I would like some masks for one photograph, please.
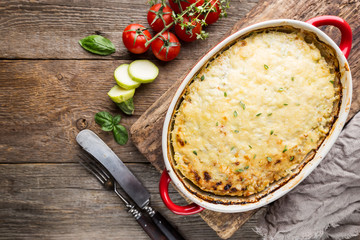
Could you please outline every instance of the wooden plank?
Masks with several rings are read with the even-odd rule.
[[[0,164],[0,172],[5,173],[0,175],[0,233],[0,239],[129,239],[149,239],[133,218],[127,212],[121,200],[117,198],[113,192],[105,190],[97,180],[80,165],[76,163],[62,164]],[[139,177],[151,194],[151,205],[159,211],[172,223],[176,226],[186,239],[218,239],[214,231],[197,215],[184,217],[173,214],[163,205],[158,192],[158,181],[161,175],[149,164],[127,164],[134,174]],[[232,239],[261,239],[252,230],[256,223],[255,219]],[[171,188],[170,193],[174,201],[185,204],[184,199]]]
[[[118,114],[118,110],[104,96],[111,85],[113,68],[125,61],[112,61],[122,59],[134,59],[139,57],[126,53],[121,42],[121,30],[133,19],[137,22],[145,23],[147,6],[140,0],[123,2],[113,1],[67,1],[63,0],[31,1],[0,1],[0,28],[4,34],[0,35],[0,41],[5,44],[0,45],[0,58],[7,59],[98,59],[111,61],[82,61],[0,61],[0,135],[0,162],[16,163],[27,162],[74,162],[79,149],[75,148],[74,137],[77,131],[76,120],[85,116],[89,127],[94,130],[99,129],[92,121],[93,114],[100,110],[107,110]],[[73,174],[67,173],[77,166],[70,164],[14,164],[12,170],[5,164],[0,164],[0,191],[7,201],[0,201],[0,239],[100,239],[135,239],[147,239],[140,228],[133,222],[116,198],[111,204],[104,205],[99,199],[112,197],[101,188],[94,179],[89,185],[83,176],[78,179],[81,189],[69,183],[70,177],[79,175],[76,170]],[[123,120],[128,127],[169,87],[175,79],[188,69],[203,52],[219,40],[242,15],[255,5],[257,1],[237,1],[231,3],[232,7],[229,12],[229,18],[210,27],[211,38],[207,41],[183,45],[183,50],[178,59],[187,59],[187,61],[177,61],[166,64],[160,64],[162,69],[170,70],[163,76],[162,84],[141,87],[137,93],[137,111],[135,116]],[[173,215],[161,203],[157,189],[158,173],[148,166],[144,168],[133,165],[132,169],[147,185],[153,197],[153,204],[168,218],[177,225],[188,239],[217,239],[215,233],[197,216],[185,217]],[[99,57],[83,51],[77,44],[78,39],[98,31],[114,41],[118,52],[109,57]],[[111,137],[103,132],[101,136],[125,162],[146,161],[130,142],[126,147],[120,147],[113,142]],[[286,12],[289,8],[282,3],[274,6],[267,2],[252,14],[255,15],[273,17],[266,9],[278,10],[287,17],[292,17]],[[256,224],[256,216],[248,222],[234,235],[232,239],[259,239],[250,229]],[[36,187],[36,184],[57,181],[65,183],[47,188]],[[359,57],[354,58],[352,53],[349,60],[352,68],[359,65]],[[337,1],[331,4],[335,10],[344,8],[343,2]],[[185,203],[178,194],[173,193],[175,202]],[[354,11],[360,8],[353,0],[344,3],[352,4]],[[313,4],[317,11],[322,13],[323,6]],[[156,179],[148,176],[149,171],[156,175]],[[298,18],[304,14],[305,9],[298,12]],[[303,4],[297,3],[298,7],[307,8]],[[358,18],[358,13],[354,12],[352,16]],[[152,58],[148,54],[140,58]],[[336,29],[328,29],[336,34]],[[358,35],[354,42],[358,45]],[[82,91],[85,85],[90,87]],[[87,187],[92,194],[86,192]],[[104,67],[107,63],[112,66]],[[80,99],[75,99],[76,94]]]
[[[145,0],[136,0],[116,1],[112,0],[100,1],[93,0],[87,1],[50,0],[44,1],[18,1],[2,0],[0,4],[1,17],[0,22],[0,29],[4,34],[0,34],[0,42],[5,43],[0,45],[0,58],[13,59],[108,59],[134,59],[139,57],[138,55],[130,54],[123,45],[121,38],[123,29],[132,22],[148,26],[146,17],[149,6]],[[199,57],[225,34],[236,22],[242,16],[255,6],[258,0],[250,0],[246,1],[235,1],[231,3],[231,7],[228,12],[229,17],[206,28],[211,37],[205,41],[197,41],[193,43],[184,43],[180,54],[177,59],[185,59],[193,61]],[[91,54],[83,50],[78,43],[81,38],[94,34],[100,34],[110,39],[115,45],[117,52],[109,56],[100,56]],[[149,52],[140,56],[141,58],[154,59],[153,53]]]
[[[120,147],[113,142],[112,137],[105,133],[101,133],[92,120],[94,113],[100,110],[107,110],[115,114],[119,112],[104,95],[113,84],[112,73],[115,67],[124,62],[115,60],[143,58],[153,59],[150,54],[139,56],[129,54],[121,44],[121,30],[131,22],[131,17],[136,22],[146,23],[146,12],[148,8],[144,1],[89,1],[42,0],[38,1],[0,1],[0,28],[4,34],[0,36],[0,41],[5,44],[0,45],[0,59],[98,59],[102,61],[0,61],[0,124],[1,128],[0,149],[0,162],[15,164],[10,166],[19,171],[11,171],[6,164],[0,164],[0,172],[6,172],[6,178],[1,180],[2,196],[7,196],[5,201],[0,201],[0,239],[119,239],[147,239],[147,237],[122,207],[121,220],[118,220],[118,202],[104,206],[99,200],[110,195],[103,190],[90,190],[91,194],[68,185],[71,175],[72,164],[62,172],[63,164],[36,164],[46,162],[74,162],[79,149],[73,140],[78,130],[76,126],[77,120],[81,120],[79,126],[83,126],[85,119],[89,128],[95,130],[115,151],[126,162],[146,161],[130,142],[127,146]],[[135,116],[123,118],[124,124],[128,127],[167,89],[178,76],[178,71],[184,72],[197,57],[202,54],[202,48],[208,49],[236,22],[239,13],[244,14],[256,4],[257,0],[233,2],[229,13],[229,18],[208,28],[212,37],[206,41],[183,45],[183,49],[178,59],[188,59],[189,61],[174,61],[165,64],[157,62],[160,67],[160,75],[156,83],[141,87],[137,92]],[[175,215],[167,210],[161,203],[158,192],[153,193],[151,188],[157,191],[158,176],[155,180],[145,177],[145,182],[151,183],[150,190],[154,198],[153,202],[172,221],[184,226],[188,239],[217,239],[216,235],[198,216],[184,217]],[[103,57],[90,54],[81,49],[77,43],[80,38],[93,33],[99,33],[113,40],[117,49],[116,53],[108,57]],[[258,239],[251,229],[255,222],[240,235],[238,239]],[[64,182],[61,186],[39,187],[39,182],[44,183],[44,178],[49,186],[54,181]],[[174,194],[173,199],[181,204],[185,202],[178,194]],[[149,168],[141,168],[141,176],[147,176]],[[86,183],[86,179],[78,178],[79,182]],[[75,201],[76,207],[71,206]]]
[[[128,129],[147,108],[166,91],[172,83],[171,79],[176,79],[180,72],[185,72],[190,66],[190,62],[183,60],[176,60],[166,64],[155,61],[161,71],[158,77],[152,84],[144,84],[137,89],[134,99],[136,108],[134,116],[125,116],[108,97],[107,93],[112,86],[116,84],[113,78],[113,72],[118,65],[130,61],[118,60],[95,60],[86,60],[82,61],[70,60],[55,61],[51,60],[42,61],[38,60],[1,60],[0,65],[0,146],[0,162],[72,162],[78,148],[75,139],[76,134],[84,127],[90,128],[99,134],[120,157],[126,162],[145,162],[146,160],[137,150],[130,140],[126,146],[121,146],[116,143],[110,133],[102,132],[93,119],[96,112],[105,110],[114,114],[120,114],[124,117],[121,121]]]
[[[349,59],[350,67],[352,69],[354,89],[352,106],[349,118],[351,118],[354,114],[360,110],[360,68],[359,64],[360,50],[360,31],[359,12],[360,2],[356,1],[332,1],[331,3],[324,1],[305,1],[274,0],[272,1],[262,1],[244,18],[237,23],[231,31],[232,33],[244,27],[254,23],[277,18],[290,18],[304,21],[312,17],[320,15],[337,15],[348,21],[353,30],[354,38],[353,49]],[[161,140],[162,125],[167,109],[176,90],[185,75],[179,78],[169,90],[145,112],[131,128],[132,140],[138,148],[155,167],[161,171],[164,167],[161,155]],[[228,215],[224,213],[220,218],[218,213],[204,212],[200,214],[209,225],[215,229],[221,237],[226,238],[230,236],[248,219],[251,214],[246,215],[236,214],[232,216],[233,221],[227,221],[236,223],[230,227],[221,220]],[[339,31],[331,27],[325,27],[324,29],[335,41],[339,41]]]

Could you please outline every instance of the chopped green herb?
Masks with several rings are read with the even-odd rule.
[[[234,111],[233,115],[235,116],[233,117],[237,117],[238,115],[237,111]]]
[[[267,161],[270,162],[272,161],[272,158],[271,157],[267,157]]]
[[[284,150],[282,152],[284,153],[288,150],[286,145],[285,144]]]
[[[257,115],[256,113],[256,117],[260,116],[262,113],[258,113]]]
[[[300,106],[300,104],[298,103],[295,104],[296,106]]]
[[[294,77],[291,77],[291,80],[294,81]]]
[[[330,82],[330,83],[334,84],[334,81],[332,80],[328,82]]]
[[[218,126],[218,122],[216,122],[216,126]]]
[[[185,139],[184,143],[187,144],[187,141]]]
[[[245,178],[243,178],[242,181],[243,183],[245,180]]]
[[[241,169],[237,169],[236,172],[243,172],[245,170]]]
[[[256,154],[255,153],[253,159],[257,158],[256,157]]]
[[[270,132],[270,135],[273,135],[274,131],[272,129]]]
[[[202,82],[205,78],[205,76],[203,74],[200,79],[201,79]]]
[[[224,93],[224,97],[227,97],[227,93],[225,91]]]
[[[249,166],[245,166],[244,170],[245,168],[246,170],[249,169]]]
[[[284,106],[287,106],[289,104],[285,103],[284,102]]]
[[[264,67],[266,70],[269,69],[268,65],[264,64]]]
[[[239,133],[239,130],[234,130],[235,133]]]
[[[252,146],[250,145],[248,145],[251,150],[252,148]]]
[[[196,155],[197,155],[197,153],[194,149],[193,153]]]
[[[268,115],[267,113],[267,116],[271,116],[272,114],[273,113],[269,113]]]
[[[291,156],[290,159],[291,162],[294,158],[294,156]]]
[[[246,107],[244,103],[241,101],[240,100],[240,104],[243,109],[244,110],[245,110],[245,106]]]
[[[279,88],[278,91],[281,92],[285,90],[283,88]]]
[[[235,147],[234,145],[231,149],[231,151],[235,149]]]
[[[313,142],[313,139],[311,139],[311,142]]]

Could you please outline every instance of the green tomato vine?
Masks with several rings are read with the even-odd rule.
[[[175,0],[175,2],[179,4],[179,8],[181,9],[181,12],[177,14],[174,11],[172,12],[173,22],[167,25],[151,39],[146,42],[145,47],[149,46],[152,42],[166,31],[175,24],[179,24],[183,30],[185,28],[187,33],[192,33],[192,29],[196,27],[196,23],[200,23],[202,27],[207,26],[206,20],[210,12],[216,12],[216,4],[221,11],[219,18],[227,17],[227,11],[226,11],[229,7],[230,0],[216,0],[212,5],[211,0],[204,0],[204,3],[200,6],[195,6],[200,0],[193,3],[185,9],[181,8],[181,0]],[[205,40],[210,35],[206,31],[202,30],[200,34],[197,34],[197,39]],[[149,0],[148,3],[152,6],[159,2],[158,0]],[[187,22],[184,21],[184,15],[187,15],[191,20]],[[160,0],[160,3],[165,7],[166,2],[165,0]],[[198,18],[202,15],[205,17],[202,19]]]

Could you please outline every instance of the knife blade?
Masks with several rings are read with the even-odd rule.
[[[90,130],[86,129],[83,130],[77,135],[76,140],[81,147],[87,152],[99,161],[110,173],[119,184],[123,190],[127,193],[140,208],[144,207],[149,203],[150,199],[150,194],[147,190],[142,184],[125,165],[115,153],[93,132]]]
[[[152,208],[149,204],[150,200],[150,194],[142,184],[132,173],[112,150],[93,132],[90,130],[86,129],[79,132],[76,138],[76,140],[81,147],[87,152],[101,163],[109,172],[127,194],[139,207],[147,213],[155,224],[169,240],[185,240],[178,231],[157,211]]]
[[[118,183],[110,177],[110,175],[99,162],[87,153],[84,155],[79,155],[79,163],[93,175],[107,190],[113,190],[118,197],[122,200],[126,207],[128,211],[134,218],[137,222],[148,235],[152,240],[166,240],[168,239],[163,232],[159,229],[155,223],[145,216],[131,203],[118,191]]]

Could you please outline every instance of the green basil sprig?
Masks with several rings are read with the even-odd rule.
[[[119,114],[114,117],[109,113],[105,111],[102,111],[95,114],[95,122],[100,125],[102,130],[105,131],[112,131],[116,142],[121,145],[125,145],[127,143],[128,139],[128,133],[125,127],[119,124],[121,117]]]
[[[92,53],[100,55],[107,55],[111,54],[115,52],[115,47],[113,43],[108,39],[102,36],[98,35],[91,35],[79,40],[79,44],[86,50]]]
[[[128,115],[132,115],[134,112],[134,107],[133,98],[131,98],[125,101],[120,103],[116,103],[116,104],[124,113]]]

